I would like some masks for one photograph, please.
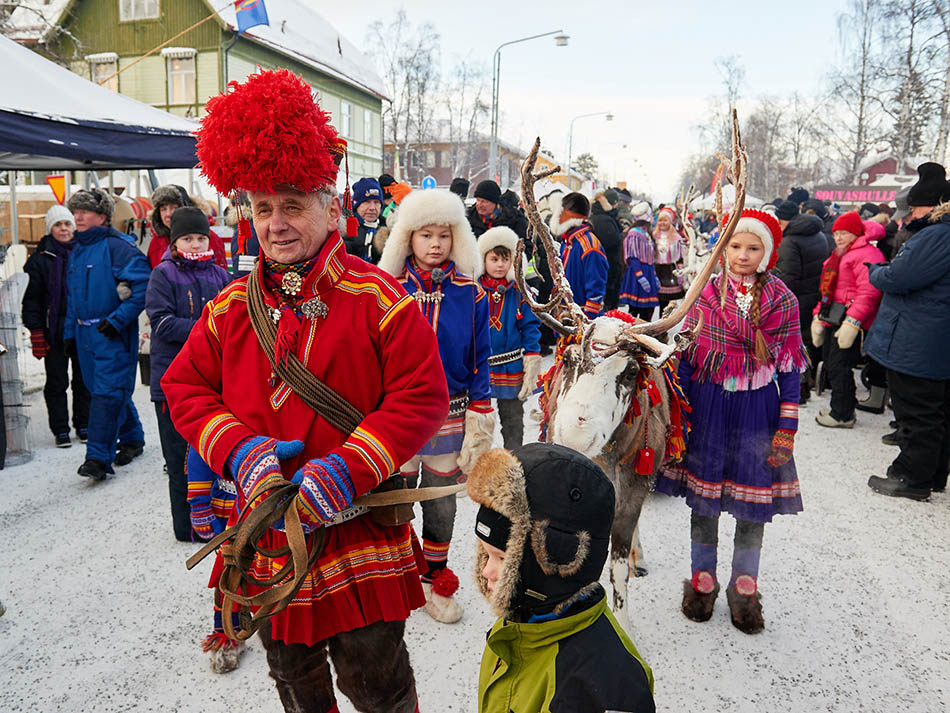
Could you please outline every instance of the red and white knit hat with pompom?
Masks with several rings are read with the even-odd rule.
[[[219,192],[226,195],[238,190],[271,193],[279,186],[289,186],[308,194],[329,187],[335,191],[338,168],[346,146],[314,99],[310,87],[299,77],[286,69],[262,70],[250,75],[244,83],[230,82],[226,92],[209,100],[199,129],[196,151],[201,172]]]
[[[751,233],[757,236],[762,242],[764,249],[764,255],[756,271],[762,273],[772,269],[776,263],[778,248],[782,240],[782,230],[776,218],[769,213],[755,209],[744,209],[735,228],[734,234],[743,233]],[[724,225],[729,223],[729,215],[724,217]]]

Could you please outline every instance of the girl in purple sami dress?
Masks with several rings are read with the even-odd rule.
[[[666,470],[657,480],[656,491],[685,497],[691,509],[691,579],[684,582],[683,613],[696,622],[709,620],[720,587],[716,575],[719,515],[725,510],[736,518],[735,544],[727,597],[734,626],[749,634],[765,628],[757,585],[763,526],[777,514],[794,514],[803,509],[793,456],[794,438],[797,429],[800,374],[809,364],[801,340],[797,300],[779,279],[770,274],[783,233],[774,217],[759,210],[744,210],[726,249],[728,269],[708,283],[686,320],[686,329],[693,327],[701,312],[705,322],[698,338],[681,359],[678,374],[692,408],[688,453],[681,466]]]

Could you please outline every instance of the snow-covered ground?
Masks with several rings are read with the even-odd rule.
[[[879,443],[889,417],[860,414],[854,431],[837,431],[818,428],[813,418],[828,395],[803,409],[796,453],[806,509],[802,515],[779,518],[766,529],[760,581],[767,629],[750,638],[732,627],[723,596],[708,624],[689,623],[679,611],[683,577],[688,575],[688,509],[681,500],[651,495],[640,522],[650,575],[630,582],[634,640],[655,672],[657,709],[663,711],[906,711],[933,712],[950,710],[950,617],[946,611],[950,534],[950,495],[938,494],[927,504],[883,497],[866,488],[867,476],[882,472],[896,451]],[[281,708],[259,643],[252,639],[239,670],[224,676],[213,674],[199,646],[211,625],[210,559],[189,573],[183,562],[197,548],[174,540],[153,408],[144,386],[134,395],[149,439],[144,456],[100,484],[75,475],[84,453],[79,443],[66,451],[52,447],[41,392],[29,395],[35,459],[28,464],[0,471],[0,518],[4,542],[0,558],[0,597],[7,609],[0,619],[0,711],[176,711],[277,713]],[[471,581],[474,504],[461,500],[450,561],[462,580],[463,621],[453,626],[439,625],[418,611],[408,621],[407,637],[424,711],[474,711],[479,659],[492,617]],[[733,521],[726,516],[721,531],[720,574],[728,577]],[[38,369],[29,370],[28,381],[40,378]],[[353,710],[343,699],[340,710]]]

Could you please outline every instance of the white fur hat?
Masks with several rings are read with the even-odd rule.
[[[464,205],[457,195],[445,189],[413,190],[401,202],[395,223],[391,226],[390,233],[378,265],[381,269],[394,276],[403,274],[406,259],[411,253],[411,237],[413,232],[427,225],[449,226],[452,231],[453,241],[449,259],[454,262],[457,272],[476,279],[483,273],[483,267],[479,255],[476,240],[467,218]]]
[[[512,261],[505,278],[509,281],[515,280],[514,260],[516,256],[519,239],[517,235],[512,229],[505,226],[497,226],[488,230],[479,237],[477,241],[478,249],[483,263],[488,252],[497,247],[506,247],[511,253],[511,257]]]

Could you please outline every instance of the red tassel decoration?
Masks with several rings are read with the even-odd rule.
[[[652,475],[654,468],[654,451],[650,448],[643,448],[638,451],[636,459],[635,472],[640,475]]]
[[[450,597],[456,593],[459,587],[459,581],[457,576],[449,568],[443,568],[434,572],[432,579],[433,592],[441,596]]]
[[[294,310],[290,307],[285,306],[279,311],[281,312],[275,344],[275,361],[282,364],[286,362],[290,355],[296,352],[298,336],[301,325],[299,319]]]
[[[346,237],[351,238],[357,237],[358,234],[359,224],[358,220],[355,216],[351,215],[346,219]]]
[[[249,220],[243,216],[239,219],[238,228],[238,255],[247,255],[247,246],[252,237],[251,225]]]

